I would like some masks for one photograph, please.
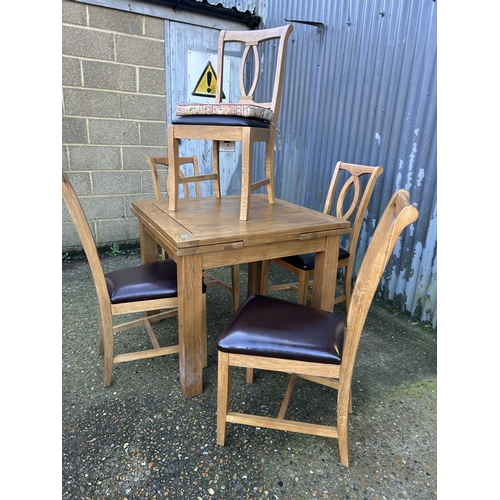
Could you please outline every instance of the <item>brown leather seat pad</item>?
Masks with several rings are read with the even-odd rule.
[[[111,302],[115,304],[136,301],[175,297],[178,295],[177,279],[177,270],[176,263],[171,259],[151,263],[122,269],[110,272],[105,274],[106,282]],[[202,284],[204,294],[206,290],[206,285]]]
[[[251,295],[241,306],[219,338],[217,346],[221,352],[236,353],[325,363],[340,364],[341,359],[345,326],[344,318],[333,313],[291,302],[267,296]]]

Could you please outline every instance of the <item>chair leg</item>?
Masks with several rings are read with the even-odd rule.
[[[208,348],[207,344],[208,340],[207,340],[206,317],[206,293],[204,293],[202,301],[202,352],[203,368],[206,368],[208,365]]]
[[[307,300],[308,296],[309,280],[309,271],[300,270],[299,274],[298,293],[298,298],[297,303],[306,305]]]
[[[253,155],[253,144],[250,129],[250,127],[243,127],[242,150],[242,170],[241,174],[242,176],[241,187],[240,220],[244,221],[248,220],[248,216],[252,179]]]
[[[167,187],[169,206],[169,210],[176,211],[178,207],[179,189],[178,191],[179,181],[179,174],[180,168],[178,163],[179,161],[179,139],[175,138],[174,130],[175,126],[169,124],[167,133],[169,164],[169,171],[167,183]],[[176,168],[171,168],[175,162]]]
[[[220,186],[219,163],[219,159],[220,141],[212,141],[212,156],[213,172],[217,176],[214,182],[215,197],[220,199]]]
[[[345,303],[344,301],[345,310],[347,313],[349,307],[351,294],[352,280],[352,265],[348,264],[347,264],[345,268],[344,275],[344,287]]]
[[[225,445],[227,430],[227,423],[226,418],[229,408],[229,402],[231,386],[231,369],[229,366],[229,355],[219,351],[218,358],[218,387],[217,410],[217,444],[221,446]]]
[[[253,383],[254,372],[254,368],[247,368],[246,371],[246,382],[249,383]]]
[[[266,177],[269,178],[269,183],[267,187],[268,200],[270,204],[275,204],[274,181],[274,163],[275,131],[272,130],[270,140],[266,144]]]
[[[337,420],[338,440],[341,463],[348,468],[349,465],[349,439],[348,434],[349,416],[349,412],[351,396],[351,387],[340,386],[338,391],[337,410]]]
[[[232,290],[233,304],[233,308],[235,311],[239,308],[240,300],[240,265],[232,265],[231,268]]]
[[[104,357],[104,386],[107,387],[111,385],[114,353],[114,338],[112,316],[111,311],[101,312],[100,316],[101,320],[101,329]]]
[[[281,420],[285,418],[286,411],[288,407],[293,390],[297,379],[297,375],[293,373],[290,377],[288,386],[287,387],[277,419]]]
[[[100,310],[99,312],[99,353],[100,355],[104,354],[104,339],[103,322]]]

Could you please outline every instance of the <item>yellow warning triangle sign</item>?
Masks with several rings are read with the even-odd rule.
[[[210,61],[208,61],[191,95],[205,97],[215,97],[216,93],[217,78],[214,70]],[[225,96],[221,96],[224,98]]]

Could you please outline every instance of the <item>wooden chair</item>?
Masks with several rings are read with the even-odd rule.
[[[242,305],[218,340],[218,379],[217,444],[225,445],[228,422],[337,438],[339,443],[341,464],[349,466],[348,425],[351,402],[351,382],[358,345],[368,311],[382,275],[403,229],[418,218],[418,210],[410,204],[408,191],[398,190],[392,197],[380,220],[363,260],[354,288],[346,320],[343,316],[326,311],[268,296],[251,295]],[[251,382],[255,368],[292,374],[277,418],[229,411],[232,366],[247,367],[247,381]],[[297,376],[338,390],[336,426],[284,419]]]
[[[269,203],[274,203],[274,160],[275,138],[281,102],[286,49],[288,39],[293,29],[292,24],[281,27],[250,31],[221,31],[219,38],[215,104],[181,104],[176,107],[177,116],[168,127],[168,148],[172,171],[168,181],[169,210],[177,210],[179,175],[178,143],[180,139],[197,139],[213,141],[212,153],[213,169],[215,177],[215,195],[220,198],[219,161],[219,141],[240,141],[242,145],[242,167],[240,220],[248,220],[250,192],[266,185]],[[240,99],[231,103],[222,102],[224,97],[223,88],[224,72],[230,70],[223,67],[228,43],[230,52],[234,52],[234,43],[245,44],[239,72]],[[255,142],[266,142],[265,163],[265,178],[252,183],[253,152]],[[272,95],[268,102],[257,102],[255,94],[259,81],[272,81]],[[262,47],[268,47],[264,42],[275,41],[277,45],[266,53],[275,53],[275,59],[261,61],[263,57]],[[246,66],[253,66],[253,74],[250,85],[245,85],[250,76],[246,71]],[[274,79],[268,77],[268,71],[274,71]]]
[[[383,166],[367,166],[347,163],[339,161],[336,165],[327,194],[323,213],[327,214],[331,213],[333,200],[336,199],[334,216],[351,221],[351,231],[347,248],[340,248],[338,263],[338,268],[345,268],[344,275],[344,294],[335,298],[335,304],[345,302],[345,310],[348,310],[352,287],[351,283],[357,245],[365,214],[377,180],[383,172]],[[298,293],[298,303],[305,304],[310,297],[309,288],[313,282],[315,253],[300,254],[262,262],[263,284],[262,292],[264,295],[271,291],[287,289],[295,289]],[[299,282],[269,285],[270,261],[299,276]],[[346,173],[348,176],[341,188],[340,181]]]
[[[129,361],[171,354],[179,352],[179,345],[161,347],[151,326],[150,321],[158,322],[162,319],[177,315],[178,300],[177,267],[172,259],[121,269],[104,274],[92,234],[79,200],[66,174],[62,172],[62,196],[80,239],[89,263],[96,289],[99,307],[100,327],[99,353],[104,355],[104,386],[111,385],[113,364]],[[114,334],[126,329],[142,325],[145,326],[153,347],[146,350],[121,354],[114,354]],[[120,324],[113,326],[113,317],[124,314],[164,310],[168,310]],[[203,357],[205,367],[207,363],[206,325],[203,324]],[[203,294],[203,318],[205,318],[206,302]],[[204,293],[207,287],[201,283]]]
[[[232,293],[233,307],[236,311],[240,304],[240,265],[231,265],[231,285],[223,281],[218,279],[205,271],[203,272],[204,282],[206,286],[218,285]],[[210,180],[204,176],[200,176],[199,171],[198,161],[196,156],[179,158],[179,166],[186,164],[193,164],[193,175],[186,177],[182,170],[179,170],[179,183],[183,188],[183,193],[186,198],[190,197],[189,188],[189,183],[194,183],[196,197],[201,197],[200,181],[205,180]],[[158,169],[158,165],[169,168],[169,162],[168,157],[154,157],[148,156],[148,162],[152,175],[155,196],[157,200],[162,200],[161,186]],[[166,253],[162,248],[162,255],[164,259],[168,257]]]

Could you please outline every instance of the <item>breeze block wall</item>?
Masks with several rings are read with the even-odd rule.
[[[154,194],[147,156],[166,156],[167,149],[164,20],[156,18],[64,0],[62,7],[62,169],[66,172],[80,199],[98,246],[104,247],[113,243],[131,243],[139,240],[138,221],[129,211],[132,200],[154,198]],[[82,248],[63,202],[62,225],[62,252]]]

